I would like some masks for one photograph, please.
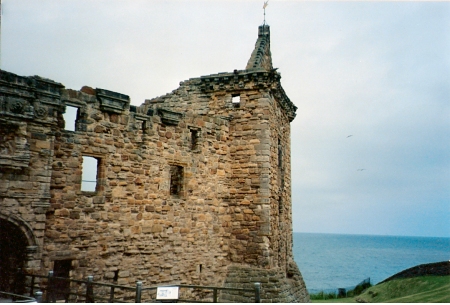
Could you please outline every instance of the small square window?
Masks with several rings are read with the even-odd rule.
[[[232,105],[237,108],[240,107],[240,96],[238,95],[234,96],[232,96]]]
[[[142,130],[142,133],[146,134],[147,125],[147,121],[137,120],[136,119],[135,128],[139,129],[137,130]]]

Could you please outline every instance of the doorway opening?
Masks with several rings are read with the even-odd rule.
[[[17,273],[19,269],[23,270],[26,265],[26,250],[28,243],[27,239],[25,235],[18,226],[4,219],[0,218],[0,291],[11,292],[19,292],[17,289],[25,286],[17,282]]]

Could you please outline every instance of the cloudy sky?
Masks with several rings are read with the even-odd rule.
[[[298,108],[296,118],[292,124],[293,227],[296,232],[426,236],[450,236],[450,2],[331,2],[270,0],[266,12],[266,21],[271,27],[271,47],[274,66],[279,68],[285,91]],[[136,106],[146,99],[160,96],[177,88],[180,81],[193,77],[245,68],[257,37],[257,27],[263,23],[263,1],[241,0],[176,1],[132,0],[2,0],[1,41],[1,68],[23,76],[39,75],[63,83],[67,88],[78,89],[85,85],[112,90],[129,95]]]

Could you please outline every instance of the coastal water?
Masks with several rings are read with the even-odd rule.
[[[353,287],[365,279],[370,277],[371,283],[375,284],[401,271],[420,264],[450,260],[450,238],[419,237],[350,235],[307,233],[293,233],[293,248],[294,258],[302,274],[308,290],[313,293],[323,290],[333,290],[339,288],[348,288]]]

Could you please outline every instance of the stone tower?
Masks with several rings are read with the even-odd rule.
[[[225,126],[216,126],[216,140],[221,141],[225,146],[219,146],[221,156],[214,165],[215,171],[223,178],[216,196],[225,207],[226,220],[223,224],[231,264],[228,268],[227,285],[238,287],[259,277],[266,285],[273,285],[272,293],[267,293],[266,298],[271,301],[304,301],[308,298],[302,277],[293,259],[292,246],[292,223],[290,137],[290,123],[295,117],[297,108],[287,96],[280,83],[280,74],[273,68],[270,47],[270,27],[264,24],[258,28],[258,38],[245,70],[235,70],[229,73],[214,74],[188,80],[180,84],[180,88],[169,95],[148,101],[141,108],[142,112],[156,112],[160,109],[169,109],[176,112],[185,113],[186,120],[194,124],[198,120],[205,120],[205,114],[212,125],[222,121]],[[236,296],[232,301],[243,301]]]
[[[3,237],[0,242],[13,253],[22,253],[18,263],[7,252],[0,255],[14,267],[24,267],[27,271],[44,274],[50,270],[62,275],[78,278],[93,275],[96,281],[114,281],[121,285],[129,285],[140,279],[145,285],[186,284],[238,287],[252,286],[254,281],[262,283],[262,300],[268,302],[307,302],[309,298],[301,275],[293,259],[292,246],[292,219],[290,155],[290,123],[295,117],[296,106],[289,100],[281,85],[279,73],[273,68],[270,50],[270,29],[268,25],[259,26],[257,42],[245,69],[194,78],[181,82],[179,88],[166,95],[151,99],[139,106],[132,106],[127,95],[99,88],[84,87],[79,91],[65,89],[63,85],[40,77],[22,77],[2,70],[0,77],[0,137],[4,140],[0,147],[0,223]],[[249,301],[252,297],[222,293],[222,301]],[[67,113],[70,109],[75,111],[74,128],[69,130]],[[17,247],[10,242],[13,237],[21,241]],[[95,171],[94,178],[84,178],[89,171]],[[4,267],[3,273],[12,271],[12,267]]]

